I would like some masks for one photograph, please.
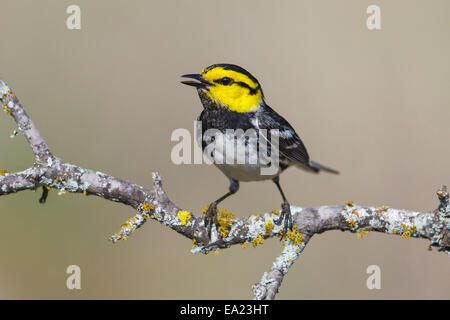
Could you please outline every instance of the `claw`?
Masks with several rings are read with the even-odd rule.
[[[217,206],[216,202],[212,202],[208,208],[205,214],[204,219],[204,224],[208,234],[208,238],[211,239],[211,234],[213,222],[217,229],[218,225],[217,214]]]
[[[281,241],[284,239],[288,231],[291,231],[293,228],[293,220],[290,208],[290,206],[288,202],[284,202],[282,205],[282,211],[279,220],[281,221],[279,222],[284,221],[284,224],[282,234],[280,240]]]

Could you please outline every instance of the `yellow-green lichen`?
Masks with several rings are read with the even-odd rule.
[[[350,228],[354,228],[356,225],[355,221],[352,219],[351,219],[347,222],[349,222],[349,226]]]
[[[272,214],[274,214],[278,216],[280,216],[280,212],[278,210],[274,210],[273,209]]]
[[[283,242],[283,245],[286,245],[285,240],[288,240],[290,244],[295,245],[300,245],[303,243],[304,237],[301,233],[297,228],[297,226],[293,226],[292,230],[288,231],[285,236],[282,242]]]
[[[257,237],[250,241],[251,245],[254,247],[255,247],[259,244],[263,244],[264,243],[264,239],[259,235]]]
[[[10,113],[10,111],[8,107],[4,104],[2,106],[3,111],[9,115]]]
[[[191,213],[187,211],[183,210],[182,211],[178,211],[178,220],[180,221],[180,225],[185,225],[190,221],[191,217]]]
[[[154,206],[147,203],[141,203],[140,206],[141,210],[145,211],[149,211],[154,210]]]
[[[8,173],[8,170],[6,169],[0,169],[0,175],[4,175]]]
[[[122,224],[121,225],[121,229],[128,228],[132,227],[131,223],[128,221],[127,221]]]
[[[142,212],[142,216],[144,219],[148,219],[151,218],[150,214],[149,213],[153,211],[156,208],[152,205],[147,203],[141,203],[139,207],[140,211]],[[157,218],[154,216],[151,217],[153,218]]]
[[[270,220],[266,220],[265,223],[265,236],[268,236],[272,230],[273,230],[274,226],[273,222]]]
[[[410,237],[416,230],[416,226],[414,225],[410,226],[404,225],[406,224],[401,224],[402,232],[401,237],[404,238],[410,238]]]
[[[227,237],[231,229],[231,226],[233,222],[233,219],[235,219],[235,215],[233,213],[229,212],[225,209],[223,210],[218,210],[217,215],[217,219],[219,226],[218,231],[222,238],[223,238]]]

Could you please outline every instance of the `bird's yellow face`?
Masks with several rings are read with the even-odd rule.
[[[256,111],[258,109],[263,98],[263,94],[260,86],[256,79],[243,69],[233,65],[215,65],[206,68],[198,75],[186,75],[183,77],[189,77],[200,81],[200,83],[196,82],[188,81],[182,83],[197,87],[197,89],[202,90],[209,99],[217,104],[230,110],[241,113]]]
[[[208,88],[205,93],[209,98],[218,102],[232,111],[241,112],[248,112],[255,111],[258,107],[261,101],[262,96],[259,84],[254,81],[246,75],[237,71],[224,69],[223,67],[215,67],[209,70],[205,68],[201,73],[204,79],[214,84]]]

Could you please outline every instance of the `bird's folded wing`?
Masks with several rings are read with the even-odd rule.
[[[264,111],[257,113],[257,125],[259,129],[266,129],[268,137],[271,137],[271,141],[277,134],[278,138],[278,148],[280,155],[282,155],[292,162],[309,167],[309,156],[303,143],[290,124],[282,117],[273,110],[266,106]],[[271,142],[272,147],[276,147],[276,143]]]

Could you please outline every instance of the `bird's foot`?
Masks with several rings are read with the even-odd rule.
[[[216,202],[212,202],[205,213],[204,220],[204,225],[207,231],[208,238],[211,239],[211,235],[212,227],[214,224],[217,230],[218,223],[217,216],[217,204]]]
[[[280,225],[283,221],[284,223],[283,228],[281,236],[280,241],[282,241],[286,235],[289,230],[290,232],[293,228],[293,219],[290,208],[290,204],[287,202],[285,202],[281,204],[282,211],[280,215],[279,222]]]

